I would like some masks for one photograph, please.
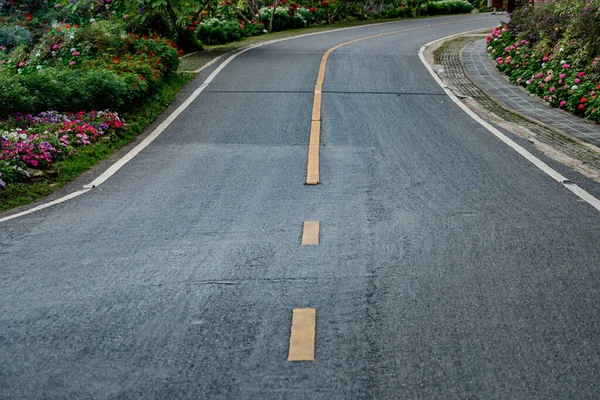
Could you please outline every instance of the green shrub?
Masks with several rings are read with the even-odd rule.
[[[20,45],[29,45],[32,39],[32,35],[26,28],[16,25],[8,25],[4,26],[0,26],[0,46],[3,46],[10,50],[11,49]]]
[[[224,44],[230,42],[237,41],[244,37],[256,36],[264,33],[264,29],[263,25],[258,23],[250,24],[242,24],[236,21],[226,20],[215,20],[213,19],[199,24],[196,31],[197,36],[200,41],[206,44]]]
[[[240,23],[236,21],[231,21],[212,20],[199,24],[197,30],[196,29],[198,39],[205,44],[223,44],[234,41],[240,40],[243,36],[243,34]]]
[[[92,69],[85,71],[60,68],[48,68],[37,73],[24,75],[0,74],[0,117],[4,117],[13,112],[36,113],[48,110],[77,111],[84,109],[105,109],[109,108],[118,109],[125,105],[126,100],[133,101],[140,98],[142,94],[136,92],[133,82],[131,87],[127,86],[127,75],[119,76],[112,71]]]
[[[308,22],[303,18],[303,14],[297,13],[290,15],[290,13],[287,9],[282,7],[276,10],[273,20],[273,31],[281,31],[285,30],[303,28],[308,26]],[[272,13],[272,9],[262,9],[260,14],[261,22],[268,28]]]

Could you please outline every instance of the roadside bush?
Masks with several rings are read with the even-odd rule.
[[[29,53],[24,45],[11,50],[0,48],[0,118],[16,111],[34,113],[52,109],[75,112],[84,109],[110,109],[122,110],[138,104],[159,88],[165,78],[177,70],[179,63],[178,53],[169,40],[157,37],[141,37],[137,35],[124,35],[120,25],[98,23],[82,28],[75,28],[65,24],[49,30]]]
[[[239,40],[244,37],[257,36],[265,33],[264,27],[261,23],[247,24],[243,22],[215,20],[213,19],[199,24],[196,30],[198,38],[202,43],[212,45],[219,44],[223,44]]]
[[[200,24],[199,24],[196,31],[198,39],[203,43],[211,45],[218,44],[223,44],[234,41],[240,40],[243,36],[243,34],[240,23],[236,21],[229,21],[211,20]]]
[[[303,15],[305,15],[304,11],[298,13],[297,9],[292,10],[286,7],[278,7],[275,12],[275,15],[273,19],[273,31],[279,31],[302,28],[308,26],[308,21],[304,19]],[[273,10],[269,8],[264,8],[260,10],[260,18],[265,27],[269,25]]]
[[[445,0],[443,1],[430,2],[430,3],[421,5],[421,15],[427,15],[431,16],[438,15],[445,15],[454,14],[469,13],[473,10],[473,6],[469,2],[460,0]]]

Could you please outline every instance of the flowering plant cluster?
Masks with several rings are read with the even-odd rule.
[[[54,110],[36,115],[17,113],[10,115],[8,119],[0,121],[0,187],[4,187],[8,184],[22,181],[29,177],[26,167],[41,169],[48,168],[52,163],[66,158],[75,154],[78,147],[89,145],[103,137],[108,137],[117,133],[124,125],[117,113],[108,111],[98,111],[70,113],[59,113]]]
[[[0,45],[0,86],[9,89],[0,93],[0,117],[16,111],[34,113],[49,109],[59,109],[63,111],[75,111],[80,109],[125,108],[140,102],[160,87],[164,79],[176,70],[179,64],[178,52],[172,41],[156,36],[143,36],[125,33],[122,26],[100,21],[82,27],[63,23],[52,26],[35,44],[18,46],[11,49]]]
[[[555,1],[551,0],[543,0],[521,8],[514,13],[510,23],[496,27],[486,39],[488,52],[494,60],[497,68],[507,74],[510,80],[525,87],[529,91],[539,96],[552,105],[595,121],[600,121],[600,40],[600,36],[589,35],[595,29],[600,30],[600,0],[588,0],[584,2],[572,0]]]

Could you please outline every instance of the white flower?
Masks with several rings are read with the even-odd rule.
[[[35,54],[35,57],[40,57],[40,53],[39,52]]]
[[[76,48],[72,48],[71,47],[70,52],[75,52],[76,50]]]
[[[95,22],[95,18],[90,18],[90,23],[91,23]]]
[[[559,50],[561,52],[565,51],[563,50],[565,49],[561,47]]]
[[[546,65],[546,63],[542,63],[542,67],[545,67]]]
[[[561,63],[561,65],[566,63],[566,60],[561,60],[560,65]]]
[[[576,85],[574,85],[570,88],[573,90],[577,90],[578,88],[578,86]]]

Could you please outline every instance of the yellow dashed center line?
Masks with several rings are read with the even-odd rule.
[[[445,25],[465,23],[470,21],[456,21],[454,22],[449,22],[416,27],[387,32],[356,39],[336,45],[325,52],[321,60],[314,92],[314,96],[312,114],[312,119],[309,143],[307,171],[306,185],[317,185],[320,181],[320,165],[319,167],[321,124],[322,92],[329,55],[338,48],[361,41],[383,36],[395,34],[420,29]],[[485,20],[485,17],[480,20]]]
[[[288,361],[315,361],[315,343],[316,309],[312,308],[297,308],[293,310]]]
[[[302,239],[302,246],[310,246],[319,245],[319,241],[320,221],[305,221],[303,230]]]

